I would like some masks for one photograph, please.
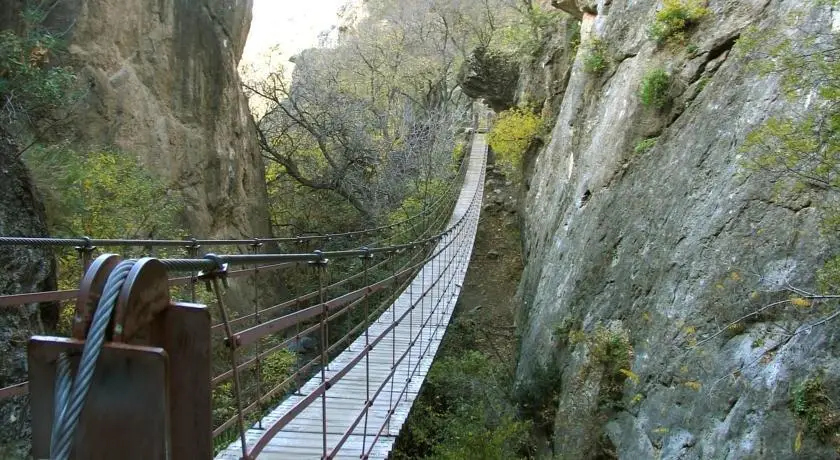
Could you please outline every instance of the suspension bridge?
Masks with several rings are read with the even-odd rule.
[[[46,334],[32,337],[28,344],[28,381],[0,388],[0,399],[28,397],[32,419],[32,454],[34,458],[216,459],[386,458],[399,434],[445,334],[469,264],[481,207],[487,150],[484,129],[473,135],[470,151],[442,193],[419,214],[385,226],[338,234],[238,240],[113,240],[0,237],[0,245],[45,246],[76,252],[83,269],[79,289],[0,295],[0,308],[28,308],[59,303],[73,312],[64,337]],[[270,298],[279,277],[293,281],[300,291]],[[122,248],[123,254],[105,253],[94,258],[97,248]],[[203,248],[220,249],[199,257]]]

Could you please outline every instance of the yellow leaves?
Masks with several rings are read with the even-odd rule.
[[[639,384],[640,383],[640,379],[638,375],[631,370],[622,368],[622,369],[618,370],[635,384]]]
[[[651,314],[648,312],[646,311],[642,313],[642,319],[647,322],[651,321]]]
[[[736,322],[727,326],[727,331],[731,334],[737,335],[745,331],[746,328],[743,322]]]
[[[634,395],[630,402],[631,405],[635,405],[639,403],[644,399],[644,395],[640,394],[642,393],[638,393]]]
[[[659,427],[651,431],[655,434],[667,434],[669,431],[670,430],[666,427]]]
[[[795,453],[797,453],[801,450],[802,446],[803,437],[803,433],[800,429],[800,431],[798,431],[795,439],[793,449]]]
[[[799,308],[808,308],[812,305],[810,300],[799,297],[792,297],[790,300],[791,304]]]
[[[684,386],[695,391],[700,391],[702,385],[700,382],[696,381],[688,381],[683,383]]]
[[[696,333],[696,327],[692,326],[685,326],[683,329],[684,332],[689,335],[692,335]]]
[[[518,166],[523,154],[537,134],[542,125],[542,119],[527,109],[514,108],[503,112],[499,115],[490,133],[488,139],[491,147],[501,160],[511,166]]]
[[[735,271],[730,274],[730,279],[731,277],[732,281],[736,281],[736,282],[741,280],[741,278],[740,274],[736,271]]]

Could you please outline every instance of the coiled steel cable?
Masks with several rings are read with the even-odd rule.
[[[137,261],[127,260],[119,263],[109,275],[99,302],[95,311],[89,333],[85,341],[76,376],[71,384],[69,360],[66,354],[59,356],[55,414],[53,424],[50,455],[53,460],[65,460],[69,458],[72,447],[72,442],[81,412],[91,385],[93,375],[105,338],[105,334],[117,301],[118,295],[131,269]]]

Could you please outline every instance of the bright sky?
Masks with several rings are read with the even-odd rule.
[[[278,45],[282,55],[282,62],[287,71],[291,68],[288,58],[307,48],[318,45],[318,34],[337,24],[337,11],[348,0],[254,0],[252,21],[242,60],[244,66],[255,66],[258,70],[266,59],[266,56],[273,46]]]

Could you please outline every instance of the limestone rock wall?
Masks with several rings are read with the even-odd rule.
[[[114,146],[137,155],[145,165],[169,180],[173,188],[183,193],[187,203],[185,218],[191,232],[196,236],[219,237],[264,236],[270,233],[262,163],[247,102],[242,92],[236,68],[246,40],[251,17],[251,0],[161,0],[152,2],[136,0],[68,0],[60,2],[49,18],[55,30],[67,30],[70,55],[89,91],[77,112],[79,116],[73,127],[78,142],[88,145]]]
[[[803,97],[792,103],[780,95],[778,77],[756,75],[731,51],[736,38],[749,25],[776,27],[795,38],[812,31],[831,30],[832,6],[800,1],[750,0],[709,0],[711,15],[690,33],[689,40],[697,49],[658,50],[645,31],[660,4],[654,1],[599,0],[596,5],[589,2],[560,2],[565,10],[576,8],[583,21],[583,40],[562,94],[550,142],[536,155],[526,185],[522,232],[527,263],[519,294],[523,304],[518,321],[521,340],[517,379],[518,393],[553,406],[551,447],[556,458],[691,459],[792,458],[836,458],[834,448],[806,433],[796,444],[803,427],[791,411],[791,390],[796,383],[821,371],[827,388],[835,388],[839,377],[837,323],[830,323],[791,338],[780,332],[804,320],[789,309],[756,317],[703,343],[730,321],[789,294],[779,293],[787,284],[812,287],[814,273],[838,242],[817,232],[818,213],[807,197],[776,198],[767,177],[743,169],[740,148],[748,132],[770,116],[811,109],[815,98]],[[619,379],[618,388],[593,362],[597,357],[593,339],[599,330],[626,332],[632,348],[627,365],[633,377]],[[660,65],[676,76],[673,105],[664,112],[642,106],[637,95],[645,71]],[[582,71],[583,54],[590,35],[607,42],[613,62],[605,75],[595,76]],[[633,151],[640,140],[659,135],[657,144],[644,154]],[[785,21],[795,9],[806,13],[796,24]]]
[[[23,164],[16,156],[18,148],[8,137],[0,133],[0,194],[3,198],[3,204],[0,208],[0,235],[23,236],[47,236],[47,231],[44,211]],[[57,319],[57,306],[31,304],[11,307],[3,307],[0,311],[0,388],[18,384],[27,380],[26,343],[31,335],[49,333],[55,326]],[[21,293],[56,289],[55,269],[50,248],[28,248],[0,246],[0,263],[4,268],[0,274],[0,294]],[[24,458],[29,449],[28,440],[30,434],[28,397],[20,396],[0,401],[0,458]]]

